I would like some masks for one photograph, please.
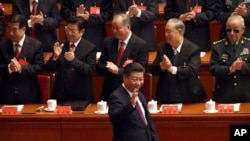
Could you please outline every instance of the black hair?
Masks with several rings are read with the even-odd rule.
[[[78,30],[81,30],[86,28],[86,25],[87,23],[82,17],[78,16],[71,16],[73,17],[69,17],[67,21],[67,24],[77,24],[78,28]]]
[[[144,68],[140,63],[134,62],[129,64],[124,68],[124,73],[125,75],[129,75],[133,72],[141,72],[145,73],[145,69]]]
[[[19,23],[19,29],[23,28],[24,27],[28,28],[28,24],[26,19],[23,15],[15,14],[17,15],[12,15],[9,19],[8,23]]]

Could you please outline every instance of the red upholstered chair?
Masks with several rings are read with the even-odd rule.
[[[38,75],[38,77],[40,88],[41,93],[42,97],[42,103],[46,104],[48,99],[49,99],[50,95],[50,76],[42,74],[40,75]]]
[[[144,94],[147,101],[151,100],[152,98],[152,74],[148,72],[146,72],[144,78],[144,83],[141,89]]]

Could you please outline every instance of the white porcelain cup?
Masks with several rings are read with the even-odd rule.
[[[153,112],[157,111],[157,101],[153,100],[152,100],[148,102],[148,110],[152,112]]]
[[[57,105],[57,100],[55,99],[51,99],[47,100],[48,109],[51,110],[55,110]]]
[[[215,111],[215,101],[212,101],[210,98],[210,100],[206,102],[205,107],[206,107],[206,111]]]
[[[103,112],[107,111],[107,102],[102,100],[98,102],[97,105],[97,109],[99,112]]]

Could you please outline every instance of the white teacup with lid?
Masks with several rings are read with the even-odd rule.
[[[211,98],[209,101],[207,101],[205,105],[207,113],[208,112],[215,112],[216,111],[215,106],[215,100],[214,102]]]
[[[148,108],[149,112],[157,112],[158,111],[157,108],[157,101],[156,101],[152,99],[152,100],[148,102]]]
[[[107,110],[107,102],[102,100],[98,102],[97,105],[97,111],[101,113],[102,112],[106,112]]]

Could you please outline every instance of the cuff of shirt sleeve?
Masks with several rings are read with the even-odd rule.
[[[141,18],[141,11],[142,10],[138,9],[138,14],[135,16],[139,18],[140,16]]]
[[[177,67],[176,66],[172,66],[172,72],[170,72],[174,75],[176,75],[177,71]]]

